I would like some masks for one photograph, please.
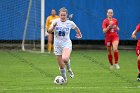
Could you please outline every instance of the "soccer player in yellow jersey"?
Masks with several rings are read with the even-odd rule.
[[[48,32],[48,28],[49,29],[51,24],[53,20],[58,18],[60,17],[56,15],[56,10],[54,9],[51,10],[51,15],[47,17],[46,24],[46,28]],[[48,53],[50,53],[54,50],[52,50],[53,48],[53,34],[55,33],[48,33],[48,42],[47,46],[48,50]]]

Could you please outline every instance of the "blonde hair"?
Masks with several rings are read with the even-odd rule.
[[[107,16],[109,12],[112,12],[113,14],[113,9],[108,9],[107,12]]]
[[[107,12],[113,12],[113,9],[108,9]]]
[[[68,10],[64,7],[63,7],[59,9],[59,13],[62,12],[66,12],[68,15]]]

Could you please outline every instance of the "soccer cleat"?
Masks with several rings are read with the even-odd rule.
[[[63,77],[64,79],[64,84],[68,83],[67,82],[67,77]]]
[[[67,83],[67,77],[63,77],[64,79],[64,83]]]
[[[140,81],[140,72],[137,77],[137,81]]]
[[[120,69],[120,66],[118,64],[114,64],[114,66],[116,69]]]
[[[113,70],[114,66],[112,65],[110,65],[110,70]]]
[[[71,69],[69,71],[68,69],[69,76],[72,78],[74,78],[74,74]]]
[[[65,79],[64,84],[68,83],[67,82],[67,79]]]

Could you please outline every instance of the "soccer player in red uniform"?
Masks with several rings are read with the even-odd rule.
[[[105,44],[107,48],[108,55],[108,59],[110,64],[110,69],[113,69],[115,67],[116,69],[120,69],[120,66],[118,64],[118,57],[119,59],[118,55],[119,57],[118,51],[119,37],[117,31],[118,29],[119,31],[118,23],[117,19],[113,18],[113,11],[112,9],[108,9],[107,14],[107,18],[105,19],[104,20],[102,24],[103,31],[105,35]],[[113,53],[114,55],[114,65],[113,62]]]
[[[138,67],[138,73],[137,80],[140,81],[140,37],[139,40],[138,40],[136,49],[137,61],[138,65],[137,63]],[[133,31],[132,36],[133,39],[136,39],[136,35],[139,31],[140,33],[140,23],[135,27],[137,28]]]

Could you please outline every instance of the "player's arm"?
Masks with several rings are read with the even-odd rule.
[[[102,28],[103,26],[103,31],[105,34],[108,30],[109,32],[109,29],[111,29],[113,25],[113,24],[112,20],[107,27],[105,20],[104,22],[103,20]]]
[[[48,29],[49,25],[49,16],[46,20],[46,28],[48,31],[49,27]]]
[[[45,29],[45,36],[48,36],[48,32],[49,22],[49,16],[46,20]]]
[[[52,25],[51,23],[49,30],[48,28],[48,33],[52,33],[57,24],[57,22],[55,21],[53,23],[52,21]]]
[[[112,24],[109,25],[105,28],[103,28],[103,32],[106,33],[108,31],[110,31],[108,30],[112,28]]]
[[[71,20],[73,16],[73,14],[70,14],[68,20]]]
[[[116,28],[119,32],[120,29],[118,25],[118,21],[116,21],[116,25],[118,26]]]
[[[79,39],[83,37],[82,36],[81,32],[77,26],[75,28],[76,33],[77,33],[75,37]]]
[[[103,32],[106,33],[110,28],[110,26],[106,27],[108,28],[103,28]]]
[[[131,37],[134,39],[136,39],[137,30],[136,28],[133,32]]]
[[[117,29],[119,32],[120,29],[117,25]]]
[[[82,35],[80,30],[72,20],[71,22],[72,30],[73,28],[76,32],[77,33],[75,37],[79,39],[82,38]]]

